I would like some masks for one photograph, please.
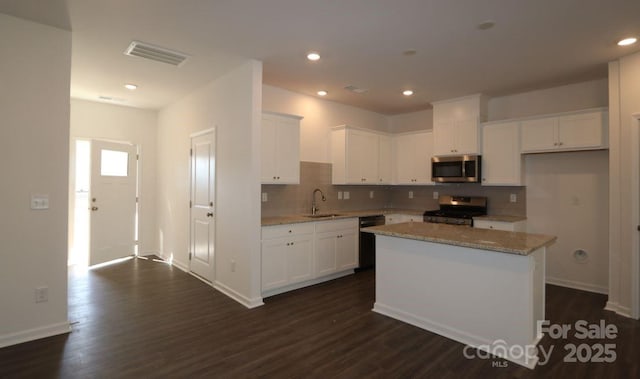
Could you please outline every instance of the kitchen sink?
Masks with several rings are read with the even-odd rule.
[[[329,214],[317,214],[313,215],[309,214],[303,216],[305,217],[312,218],[328,218],[332,217],[341,216],[341,214],[331,213]]]

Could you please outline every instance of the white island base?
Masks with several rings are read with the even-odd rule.
[[[543,335],[538,335],[538,321],[544,320],[545,299],[544,284],[545,247],[541,247],[526,255],[513,254],[382,235],[376,236],[376,299],[373,311],[405,322],[454,340],[491,353],[506,354],[501,357],[532,369],[538,361],[536,345]]]

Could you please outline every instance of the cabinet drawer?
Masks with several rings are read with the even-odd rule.
[[[331,231],[338,231],[348,229],[358,229],[358,218],[351,218],[347,219],[316,222],[316,228],[315,226],[316,233],[326,232]]]
[[[523,221],[510,222],[500,221],[478,220],[474,220],[474,227],[484,229],[490,229],[506,231],[525,232],[526,230],[526,221],[522,220]]]
[[[262,227],[262,240],[266,240],[288,236],[303,234],[312,234],[314,231],[314,222],[303,222],[305,223],[286,224],[282,225],[268,226]]]

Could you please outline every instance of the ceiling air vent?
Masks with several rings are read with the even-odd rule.
[[[353,85],[349,85],[349,86],[344,87],[344,89],[358,94],[362,94],[367,92],[368,90],[369,89],[364,89],[357,87]]]
[[[138,41],[133,41],[125,51],[124,55],[135,56],[152,60],[159,62],[170,64],[176,66],[180,66],[189,57],[182,53],[142,42]]]

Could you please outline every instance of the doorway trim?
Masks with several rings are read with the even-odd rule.
[[[631,317],[634,319],[640,319],[640,112],[631,114],[632,131],[631,129],[633,143],[632,154],[631,190],[632,192],[631,200],[632,218],[632,237],[631,241],[632,245],[631,258],[631,301]]]

